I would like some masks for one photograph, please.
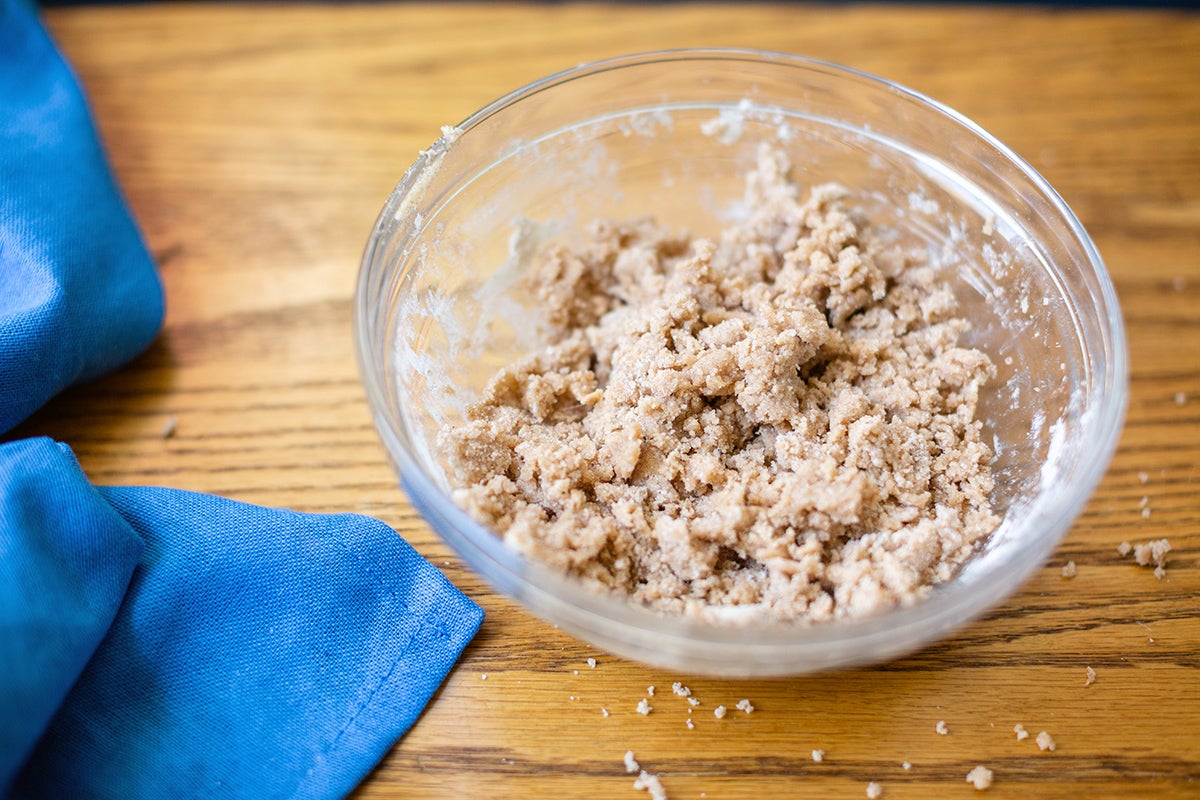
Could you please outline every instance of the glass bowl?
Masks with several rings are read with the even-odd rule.
[[[911,90],[851,69],[791,55],[739,50],[681,50],[634,55],[588,64],[534,82],[482,108],[422,152],[388,198],[366,247],[356,290],[355,333],[363,381],[378,432],[412,504],[473,569],[535,614],[612,653],[688,673],[745,677],[796,674],[894,658],[951,633],[1016,591],[1051,554],[1101,478],[1117,443],[1127,402],[1128,368],[1123,326],[1113,286],[1089,237],[1063,200],[1024,160],[961,115]],[[497,369],[534,348],[537,313],[517,285],[531,243],[563,237],[592,218],[652,215],[668,226],[714,235],[735,209],[761,141],[782,146],[804,185],[833,181],[846,186],[872,219],[956,266],[946,274],[972,327],[966,340],[991,356],[999,371],[980,402],[985,438],[994,448],[994,504],[1003,522],[953,578],[913,605],[852,621],[736,627],[666,616],[589,590],[512,550],[453,503],[435,438],[443,424],[457,421]]]

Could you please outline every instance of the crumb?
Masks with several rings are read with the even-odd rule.
[[[1062,568],[1061,573],[1062,577],[1068,579],[1076,577],[1077,573],[1077,568],[1073,560],[1069,560]]]
[[[821,749],[813,749],[811,752],[811,757],[813,762],[818,763],[822,763],[825,755],[825,751]]]
[[[1029,737],[1029,734],[1022,724],[1018,723],[1012,728],[1017,740],[1021,741]]]
[[[647,695],[652,697],[655,693],[655,686],[651,685],[647,687]]]
[[[695,726],[693,721],[691,717],[686,719],[686,724],[689,729],[694,729]]]
[[[875,782],[869,782],[866,788],[866,795],[869,800],[875,800],[883,795],[883,789],[881,785]]]
[[[718,705],[713,711],[714,716],[719,719],[726,717],[727,710],[724,705]]]
[[[597,660],[594,658],[588,658],[586,663],[591,669],[595,669],[597,665]]]
[[[488,673],[481,673],[480,678],[481,680],[486,681],[488,677]]]
[[[736,708],[743,711],[748,714],[754,711],[754,707],[748,699],[740,699],[736,705]]]
[[[654,709],[650,705],[647,699],[643,698],[638,704],[636,708],[637,712],[644,716],[648,715]]]
[[[1132,549],[1132,545],[1127,541],[1122,541],[1117,547],[1117,552],[1122,556],[1127,556]]]
[[[1052,736],[1047,731],[1041,731],[1036,738],[1036,742],[1039,750],[1046,751],[1046,750],[1053,751],[1056,749],[1056,743]]]
[[[1144,471],[1139,471],[1137,474],[1138,479],[1141,484],[1147,484],[1149,480],[1149,474]]]
[[[700,705],[700,700],[693,696],[687,697],[687,701],[690,706],[695,707]]]
[[[1184,406],[1188,401],[1188,395],[1183,392],[1177,392],[1174,396],[1174,401],[1177,406]]]
[[[1087,665],[1085,675],[1085,680],[1084,687],[1089,686],[1096,682],[1096,674],[1095,670],[1091,667]]]
[[[1147,507],[1149,503],[1149,496],[1143,496],[1139,502],[1139,509]]]
[[[632,750],[627,750],[624,756],[624,764],[627,773],[634,773],[640,771],[640,766],[635,758]]]
[[[576,669],[577,670],[572,670],[573,675],[576,675],[576,677],[579,673],[580,672]]]
[[[610,716],[610,712],[605,708],[603,706],[600,710],[602,717],[607,718]]]
[[[907,771],[911,770],[912,765],[910,762],[906,761],[901,764],[903,770]]]
[[[657,775],[653,775],[643,770],[635,781],[633,785],[635,789],[647,791],[653,800],[667,800],[667,795]]]
[[[993,771],[981,765],[972,769],[966,776],[966,782],[971,783],[976,790],[982,791],[988,789],[992,784],[994,775]]]
[[[161,430],[160,434],[162,439],[167,439],[171,438],[175,435],[178,421],[176,415],[171,415],[166,421]]]
[[[691,689],[678,682],[672,684],[672,691],[678,696],[687,697],[691,694]]]
[[[1141,509],[1141,516],[1145,519],[1149,519],[1152,513],[1150,507],[1146,507]]]
[[[861,218],[852,193],[830,185],[800,189],[783,152],[767,147],[746,182],[747,217],[706,239],[671,231],[650,219],[597,221],[581,234],[580,245],[550,244],[533,257],[523,289],[539,311],[543,346],[495,374],[460,424],[444,427],[438,440],[457,503],[517,551],[605,592],[661,612],[708,620],[842,620],[912,604],[952,577],[1000,521],[991,504],[993,458],[976,415],[979,391],[997,372],[989,357],[964,343],[970,322],[959,311],[952,291],[923,253],[888,242],[893,232]]]
[[[1136,563],[1141,566],[1155,565],[1154,574],[1157,580],[1162,580],[1166,575],[1166,557],[1172,548],[1166,538],[1162,538],[1132,547]],[[1128,544],[1123,542],[1122,549]],[[1128,553],[1128,548],[1121,555]]]
[[[995,219],[995,214],[988,214],[984,221],[981,232],[985,236],[990,236],[994,233]]]
[[[936,732],[941,735],[948,735],[948,729],[944,720],[939,720],[935,727]]]

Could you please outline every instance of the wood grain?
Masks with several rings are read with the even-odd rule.
[[[990,798],[1200,798],[1200,195],[1200,16],[1178,12],[828,5],[301,5],[148,5],[54,9],[47,20],[88,88],[112,161],[161,267],[170,300],[166,329],[150,351],[120,373],[62,395],[12,436],[48,434],[71,443],[91,477],[99,483],[168,485],[305,510],[364,512],[386,520],[488,609],[484,628],[425,715],[358,790],[362,798],[636,797],[621,761],[626,748],[662,780],[672,798],[863,797],[867,781],[879,781],[887,798],[974,797],[964,775],[978,763],[996,771]],[[1123,303],[1133,363],[1132,399],[1121,447],[1098,492],[1052,561],[1005,606],[948,641],[883,667],[791,680],[732,682],[669,674],[609,657],[539,621],[490,591],[430,532],[400,494],[370,424],[352,353],[350,303],[360,250],[388,189],[438,130],[513,87],[580,61],[629,51],[695,45],[733,45],[798,52],[856,66],[922,90],[969,115],[1031,161],[1077,210],[1108,263]],[[1173,544],[1166,581],[1118,556],[1116,544],[1164,536]],[[1058,739],[1053,754],[1014,739],[1015,722]],[[668,688],[683,679],[702,701],[690,731],[686,704]],[[746,697],[757,709],[715,720],[710,709]],[[651,683],[658,688],[651,716],[633,710]],[[1079,565],[1074,581],[1059,577],[1067,558]],[[1098,673],[1095,685],[1083,686],[1088,664]]]

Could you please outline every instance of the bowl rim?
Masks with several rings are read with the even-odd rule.
[[[498,589],[552,622],[564,621],[559,611],[568,610],[566,627],[604,636],[620,629],[633,636],[664,645],[735,647],[751,662],[791,658],[810,662],[827,653],[827,664],[783,663],[779,669],[759,668],[741,674],[783,675],[896,657],[933,641],[977,618],[1017,590],[1041,567],[1069,530],[1104,475],[1117,446],[1128,404],[1128,347],[1116,291],[1099,252],[1076,215],[1049,182],[1023,158],[963,114],[918,91],[855,68],[800,55],[747,48],[681,48],[633,53],[587,62],[551,74],[513,90],[473,112],[421,154],[396,185],[380,213],[364,251],[355,291],[354,330],[359,368],[377,430],[412,502],[443,539]],[[475,521],[443,492],[396,432],[406,427],[381,399],[388,396],[372,357],[377,351],[390,355],[390,332],[367,323],[372,311],[369,292],[378,245],[387,225],[430,168],[436,168],[458,138],[492,116],[553,87],[600,73],[662,62],[738,61],[823,72],[865,83],[899,95],[943,117],[989,147],[1024,176],[1054,210],[1092,268],[1092,301],[1101,316],[1102,339],[1108,346],[1102,379],[1088,393],[1088,408],[1080,423],[1091,443],[1089,456],[1074,473],[1074,491],[1052,493],[1036,518],[1043,530],[1022,549],[1014,548],[969,583],[952,581],[938,586],[917,602],[860,618],[821,623],[770,622],[749,628],[721,625],[665,615],[589,589],[504,545],[502,538]],[[547,611],[546,604],[566,603],[569,608]],[[695,662],[701,672],[714,665]]]

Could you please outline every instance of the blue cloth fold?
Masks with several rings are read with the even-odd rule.
[[[15,683],[25,714],[1,713],[0,741],[13,753],[29,753],[29,731],[41,735],[12,787],[14,797],[128,798],[188,797],[321,798],[345,795],[417,718],[481,622],[482,612],[385,524],[363,516],[302,514],[173,489],[138,487],[92,489],[68,448],[45,438],[0,445],[0,485],[7,508],[0,534],[0,623],[7,629],[0,651],[6,695]],[[52,721],[46,711],[66,696]]]
[[[9,430],[64,388],[113,370],[142,351],[155,337],[163,318],[163,294],[157,273],[102,154],[84,98],[71,72],[40,25],[34,12],[20,0],[0,0],[0,434]]]
[[[177,797],[328,798],[348,793],[414,722],[482,621],[482,611],[382,522],[355,515],[302,514],[172,489],[92,487],[67,446],[44,438],[0,443],[0,798],[146,798]],[[120,366],[147,346],[162,322],[162,291],[156,272],[104,160],[78,85],[30,9],[17,0],[0,0],[0,434],[12,428],[59,390]]]

